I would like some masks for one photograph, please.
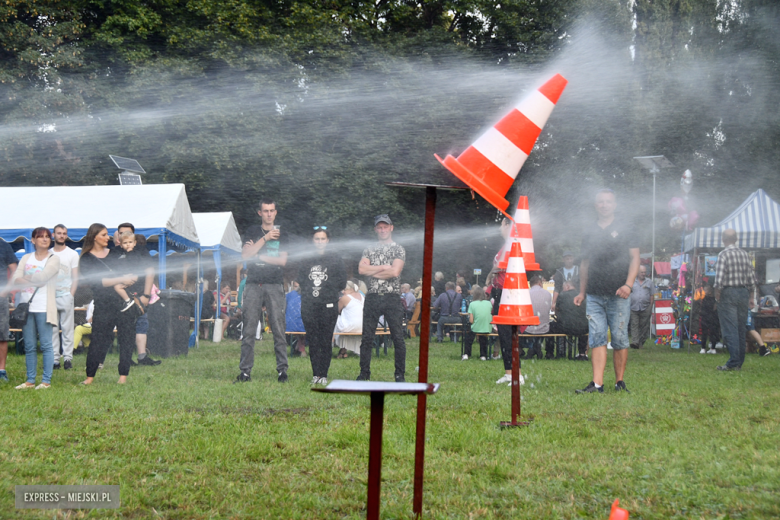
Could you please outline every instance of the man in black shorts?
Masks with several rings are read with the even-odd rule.
[[[368,288],[363,311],[363,328],[360,352],[360,373],[356,380],[370,381],[370,366],[373,344],[379,317],[383,316],[389,328],[395,351],[395,382],[405,382],[405,348],[404,331],[402,326],[403,306],[401,299],[400,278],[405,262],[405,249],[392,240],[393,224],[389,216],[385,214],[375,217],[375,231],[378,237],[378,242],[364,250],[359,266],[359,273],[368,278]]]

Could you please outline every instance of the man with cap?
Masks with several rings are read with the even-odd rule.
[[[558,269],[553,276],[554,286],[554,290],[552,302],[552,310],[555,311],[556,307],[556,303],[559,295],[563,290],[563,286],[564,282],[569,281],[574,288],[579,288],[579,266],[574,265],[574,256],[571,250],[565,250],[563,256],[564,266]]]
[[[370,366],[372,349],[379,317],[384,315],[384,320],[389,328],[395,351],[395,382],[405,382],[405,356],[406,352],[402,320],[404,309],[400,298],[401,292],[400,276],[405,262],[405,249],[392,240],[393,224],[388,214],[375,217],[375,231],[379,241],[364,250],[359,265],[359,273],[367,277],[368,293],[365,299],[363,314],[363,328],[360,352],[360,373],[356,380],[366,381],[370,380]]]

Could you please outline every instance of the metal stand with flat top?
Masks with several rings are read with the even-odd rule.
[[[367,493],[367,520],[379,520],[382,454],[382,438],[384,399],[385,394],[416,395],[428,395],[436,393],[439,388],[439,384],[420,383],[406,383],[334,380],[325,388],[312,388],[313,391],[329,393],[362,394],[370,394],[371,404],[369,454]]]

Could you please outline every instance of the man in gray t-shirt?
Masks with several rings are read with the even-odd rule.
[[[359,264],[359,273],[367,277],[368,293],[365,299],[363,314],[363,328],[360,352],[360,373],[357,380],[370,380],[370,366],[372,349],[379,317],[384,315],[384,321],[389,327],[395,353],[395,382],[405,382],[405,342],[402,324],[403,306],[400,297],[400,277],[405,261],[405,249],[392,241],[393,223],[387,214],[375,217],[375,231],[379,239],[377,243],[365,249]]]

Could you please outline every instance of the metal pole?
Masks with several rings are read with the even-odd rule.
[[[429,186],[426,189],[426,201],[424,239],[424,248],[420,329],[419,372],[418,381],[428,383],[428,362],[430,331],[430,318],[433,246],[436,199],[437,195],[435,187]],[[415,518],[421,518],[422,512],[424,462],[426,419],[427,393],[419,393],[418,398],[416,433],[413,511]]]
[[[379,520],[381,485],[382,443],[382,436],[384,397],[384,392],[374,392],[370,393],[371,403],[370,428],[369,462],[367,490],[367,520]]]

